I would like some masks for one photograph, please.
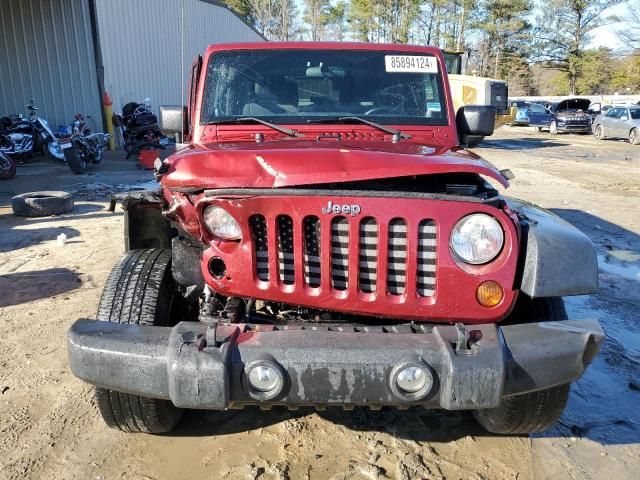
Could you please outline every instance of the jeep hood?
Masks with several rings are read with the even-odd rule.
[[[558,105],[556,109],[557,113],[570,111],[575,112],[579,110],[586,112],[592,102],[588,99],[578,98],[572,98],[561,101]]]
[[[283,140],[263,143],[223,143],[206,146],[191,147],[171,156],[168,161],[170,166],[160,182],[169,189],[251,188],[275,188],[420,175],[469,172],[483,175],[495,179],[506,188],[510,184],[494,166],[472,153],[462,149],[435,148],[408,142],[395,143],[387,142],[353,142]]]

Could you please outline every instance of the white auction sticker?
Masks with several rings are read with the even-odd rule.
[[[428,73],[438,73],[438,68],[437,59],[432,56],[393,55],[385,55],[385,68],[386,72]]]

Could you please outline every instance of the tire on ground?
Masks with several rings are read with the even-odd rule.
[[[563,411],[569,395],[570,385],[567,384],[525,394],[505,397],[498,408],[473,411],[473,415],[482,427],[489,432],[500,434],[523,434],[543,431],[556,423]],[[567,317],[562,298],[542,298],[534,299],[521,295],[511,316],[511,322],[507,318],[506,323],[529,323],[549,320],[554,321],[565,320]]]
[[[11,199],[13,213],[18,216],[37,217],[64,214],[72,211],[74,207],[74,202],[70,193],[61,191],[41,191],[39,192],[30,192],[15,196]]]
[[[171,272],[171,251],[163,249],[132,250],[124,256],[119,264],[114,267],[107,280],[99,305],[97,319],[103,321],[141,325],[170,326],[178,322],[172,322],[172,309],[182,298],[177,291]],[[171,431],[182,417],[183,410],[175,407],[171,401],[148,398],[96,387],[96,402],[104,420],[108,426],[127,432],[161,433]]]

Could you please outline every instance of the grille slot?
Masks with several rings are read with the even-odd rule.
[[[349,234],[349,223],[345,217],[335,217],[331,223],[331,282],[334,289],[342,291],[348,289],[348,256]]]
[[[281,282],[287,285],[291,285],[295,283],[294,263],[294,252],[293,237],[294,233],[293,224],[291,217],[284,215],[277,216],[278,238],[278,262],[279,278]]]
[[[321,228],[320,219],[315,216],[309,216],[304,218],[303,222],[304,240],[304,267],[305,283],[311,287],[319,287],[321,279],[321,250],[320,246]]]
[[[437,242],[436,233],[436,226],[434,220],[424,220],[419,223],[418,232],[417,286],[418,295],[425,297],[431,296],[435,293],[436,275],[436,246]]]
[[[401,219],[392,219],[389,224],[388,245],[387,272],[387,289],[390,295],[400,295],[404,294],[406,285],[407,249],[407,226],[405,221]]]
[[[377,272],[378,242],[378,226],[376,220],[370,216],[361,221],[360,226],[359,251],[359,288],[362,292],[371,293],[376,290]]]
[[[262,281],[269,281],[268,243],[267,236],[267,229],[266,220],[263,215],[252,215],[249,220],[251,233],[255,249],[256,257],[255,267],[257,277]]]

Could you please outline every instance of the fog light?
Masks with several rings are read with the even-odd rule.
[[[259,400],[267,400],[272,399],[281,393],[284,387],[285,379],[283,371],[275,362],[268,360],[256,360],[248,364],[245,368],[245,389],[252,398]]]
[[[250,372],[248,377],[251,387],[262,392],[268,392],[274,389],[278,384],[279,378],[278,373],[274,368],[266,366],[255,366]]]
[[[410,366],[401,370],[396,377],[396,382],[400,390],[409,393],[414,393],[420,391],[425,385],[427,381],[427,376],[424,369],[416,366]]]
[[[391,372],[389,380],[391,391],[399,398],[403,400],[412,401],[422,400],[431,391],[434,384],[434,378],[430,368],[421,361],[412,361],[400,364],[394,367]]]
[[[477,289],[476,296],[478,302],[483,306],[488,308],[497,306],[502,301],[504,294],[502,287],[496,281],[487,281],[480,284]]]

